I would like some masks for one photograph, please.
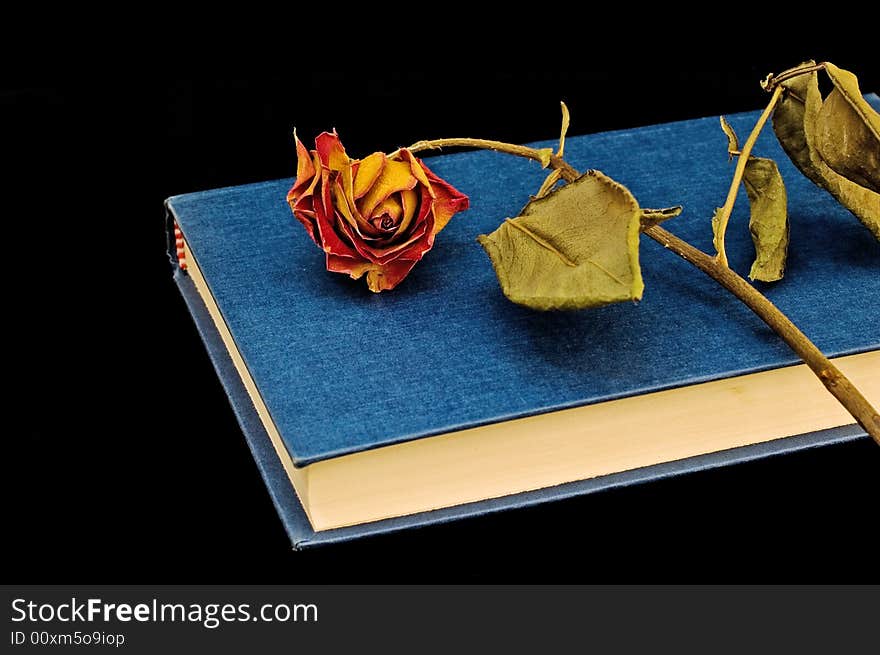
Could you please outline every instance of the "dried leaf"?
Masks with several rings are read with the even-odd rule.
[[[749,275],[751,279],[769,282],[781,279],[784,272],[789,240],[789,225],[787,211],[787,198],[784,184],[775,162],[771,159],[749,156],[744,168],[742,181],[748,195],[750,207],[750,218],[749,227],[756,250],[756,256]],[[728,140],[728,151],[730,155],[739,154],[739,142],[735,131],[722,115],[721,126]],[[720,210],[716,209],[712,222],[715,245],[718,249],[718,234],[719,222],[717,215]]]
[[[720,215],[722,208],[719,207],[714,210],[711,220],[711,225],[713,233],[713,245],[717,253],[721,253],[723,249],[722,241],[720,238],[720,228],[721,224]]]
[[[789,224],[787,210],[787,200],[785,187],[776,164],[772,159],[755,157],[750,157],[745,167],[743,181],[750,203],[750,218],[749,227],[756,250],[756,257],[749,274],[750,279],[770,282],[782,279],[785,267],[789,238]]]
[[[732,160],[734,155],[740,155],[740,147],[737,135],[732,127],[723,115],[720,118],[721,127],[728,139],[728,153],[729,161]]]
[[[564,155],[565,138],[570,124],[570,113],[565,103],[560,101],[562,116],[561,130],[560,135],[558,152],[557,153],[561,159]]]
[[[650,209],[646,208],[641,210],[641,214],[640,221],[642,230],[655,226],[669,219],[680,215],[683,209],[681,205],[672,207],[659,209]]]
[[[856,76],[827,62],[826,70],[835,87],[825,100],[817,116],[817,148],[821,157],[829,167],[839,174],[866,188],[880,193],[880,116],[865,100],[861,94]]]
[[[778,140],[788,156],[804,175],[816,184],[824,187],[820,170],[814,164],[810,155],[810,147],[807,142],[805,125],[806,121],[806,101],[811,87],[815,87],[815,93],[818,97],[817,77],[815,72],[794,77],[781,83],[786,90],[776,107],[772,119],[772,124]],[[813,60],[802,63],[801,66],[816,65]],[[810,102],[818,102],[821,98],[815,97]]]
[[[478,239],[491,259],[503,292],[513,302],[538,310],[580,309],[640,298],[644,287],[638,260],[638,240],[642,212],[629,190],[598,171],[588,171],[583,176],[542,198],[529,202],[517,218],[506,221],[490,235],[481,235]]]
[[[773,117],[773,126],[781,145],[798,168],[817,185],[825,189],[856,216],[880,240],[880,194],[837,172],[826,163],[819,151],[819,115],[823,104],[818,85],[818,77],[816,71],[785,80],[781,83],[787,91],[776,107]],[[826,112],[830,113],[834,110],[830,108]],[[806,62],[809,66],[815,62]]]

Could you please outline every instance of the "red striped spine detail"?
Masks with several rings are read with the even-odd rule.
[[[176,247],[176,252],[180,269],[185,271],[187,268],[184,245],[184,241],[182,233],[176,222],[174,223],[174,232]]]

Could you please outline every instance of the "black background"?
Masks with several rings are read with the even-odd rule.
[[[335,126],[354,157],[436,136],[469,135],[520,142],[556,136],[559,98],[571,107],[573,134],[753,109],[767,101],[757,80],[807,58],[829,59],[860,74],[863,90],[880,90],[880,70],[871,51],[824,46],[722,60],[707,49],[673,62],[658,42],[655,60],[547,59],[540,69],[526,70],[475,59],[464,65],[436,62],[406,71],[375,63],[327,70],[312,62],[277,71],[260,69],[192,71],[174,66],[71,69],[9,79],[0,93],[5,164],[6,280],[11,336],[7,338],[8,426],[4,436],[6,572],[19,582],[70,581],[214,582],[689,581],[877,581],[876,508],[880,450],[868,440],[488,517],[300,553],[292,550],[172,278],[165,255],[162,200],[172,194],[293,175],[296,165],[290,130],[295,125],[304,139]]]

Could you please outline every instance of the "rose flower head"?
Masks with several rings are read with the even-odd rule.
[[[468,198],[436,175],[407,149],[401,149],[392,155],[376,152],[360,160],[349,158],[335,132],[320,134],[315,141],[315,150],[308,151],[295,135],[297,154],[297,178],[287,197],[294,215],[305,227],[312,240],[326,252],[326,270],[347,274],[356,279],[366,275],[368,288],[374,292],[392,289],[403,280],[414,266],[433,246],[435,236],[455,214],[468,208]]]

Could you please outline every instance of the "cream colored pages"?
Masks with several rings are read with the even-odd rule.
[[[316,532],[528,491],[737,447],[854,423],[853,419],[825,389],[805,364],[518,419],[366,451],[296,468],[198,268],[197,261],[187,246],[187,268],[217,327]],[[880,404],[880,350],[836,359],[836,363],[875,406]]]

